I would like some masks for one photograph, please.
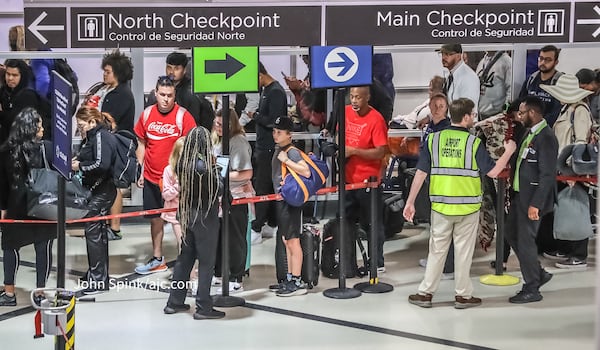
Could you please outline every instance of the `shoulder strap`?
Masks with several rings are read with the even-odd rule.
[[[176,124],[179,130],[179,136],[182,136],[183,134],[183,122],[184,114],[188,111],[183,107],[178,105],[178,109],[176,113]]]
[[[575,113],[578,107],[583,107],[587,110],[590,115],[590,119],[591,117],[592,119],[590,110],[588,105],[583,103],[577,103],[573,109],[570,116],[570,128],[572,132],[571,137],[571,143],[575,143],[576,137],[574,127],[574,119]],[[592,124],[594,124],[593,119],[592,120]]]
[[[485,67],[480,76],[484,83],[487,79],[488,74],[492,67],[504,53],[505,52],[501,50],[496,52],[496,53],[490,61]]]
[[[559,77],[563,75],[564,73],[560,71],[556,71],[554,75],[551,80],[551,85],[555,85]]]
[[[152,109],[154,105],[153,105],[146,107],[143,112],[143,120],[142,122],[144,126],[145,126],[148,120]]]
[[[529,77],[526,84],[526,87],[529,88],[529,87],[533,82],[538,75],[539,75],[539,71],[534,71]]]

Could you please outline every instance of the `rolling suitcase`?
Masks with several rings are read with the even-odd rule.
[[[310,289],[318,285],[320,270],[319,272],[320,260],[320,253],[321,233],[319,228],[312,224],[304,224],[300,241],[303,253],[302,274],[302,280],[307,284],[307,288]]]

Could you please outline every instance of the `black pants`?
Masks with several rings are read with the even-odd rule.
[[[522,204],[519,198],[519,194],[516,194],[512,200],[505,231],[507,240],[512,247],[518,258],[525,283],[522,289],[527,292],[535,292],[539,291],[540,277],[542,273],[542,268],[538,259],[537,248],[535,241],[540,224],[540,220],[530,220],[528,217],[528,207]]]
[[[108,225],[104,219],[100,221],[88,222],[85,226],[85,233],[88,262],[87,280],[91,285],[104,286],[108,289],[109,283],[108,267],[109,262],[108,243],[107,233]],[[116,197],[116,188],[110,181],[106,181],[92,192],[92,197],[88,204],[89,211],[87,217],[103,216],[109,212]]]
[[[253,185],[257,195],[266,195],[274,193],[272,178],[272,164],[273,150],[263,150],[255,149],[252,157],[253,169]],[[260,232],[265,223],[272,227],[277,226],[276,209],[273,201],[255,203],[256,218],[251,224],[253,231]]]
[[[52,264],[52,248],[53,240],[48,240],[34,243],[34,247],[36,255],[35,268],[36,266],[36,288],[45,288]],[[20,262],[19,249],[7,249],[3,251],[3,259],[4,281],[4,285],[15,285],[15,278]]]
[[[206,217],[204,212],[199,213],[195,222],[190,223],[186,232],[181,251],[177,258],[173,274],[173,278],[168,301],[168,305],[182,305],[185,301],[190,273],[196,260],[198,260],[198,288],[196,298],[196,311],[207,311],[212,309],[213,303],[210,294],[211,283],[214,270],[218,239],[219,239],[219,226],[218,209],[214,205]],[[195,214],[191,214],[192,219]]]
[[[245,274],[245,268],[248,248],[247,243],[246,236],[248,220],[248,204],[236,205],[230,207],[229,226],[229,281],[242,282],[243,275]],[[219,235],[218,245],[216,253],[215,272],[215,276],[222,277],[222,235]],[[220,219],[221,225],[221,231],[223,228],[222,219]]]
[[[346,213],[349,225],[355,225],[359,220],[362,217],[370,218],[371,212],[370,200],[371,192],[366,189],[359,189],[346,192]],[[380,267],[384,266],[383,246],[385,239],[383,220],[383,210],[378,209],[376,213],[378,217],[376,222],[378,222],[376,230],[377,238],[377,266]],[[377,201],[379,208],[383,202],[381,191],[377,191]],[[373,256],[372,252],[369,252],[369,257]]]

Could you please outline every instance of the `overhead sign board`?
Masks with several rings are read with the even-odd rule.
[[[575,5],[575,18],[574,35],[573,42],[600,42],[600,2],[593,2],[585,3],[577,2]]]
[[[35,50],[42,48],[67,48],[67,37],[66,24],[67,12],[65,8],[56,7],[58,8],[25,8],[24,11],[26,32],[25,35],[25,42],[28,49]]]
[[[258,47],[196,47],[192,49],[193,69],[193,80],[192,78],[193,90],[196,93],[223,93],[254,92],[258,92],[259,54]]]
[[[311,62],[310,67],[311,87],[316,88],[330,88],[350,86],[368,85],[372,84],[372,59],[373,51],[372,46],[314,46],[310,48],[310,56]]]
[[[81,8],[75,7],[70,9],[70,21],[71,47],[76,48],[117,47],[184,47],[207,46],[244,46],[255,45],[274,46],[289,45],[308,46],[320,43],[321,26],[320,7],[298,6],[248,7],[173,7],[89,7]]]
[[[55,71],[52,71],[52,127],[53,143],[54,149],[52,163],[57,170],[68,180],[71,178],[71,169],[72,119],[71,112],[72,100],[72,85],[59,74]]]
[[[326,36],[328,45],[341,45],[345,44],[360,45],[368,44],[374,45],[434,44],[447,42],[472,43],[504,43],[569,42],[570,2],[562,3],[532,3],[486,4],[401,5],[327,6],[326,13]],[[349,23],[348,18],[356,19]]]

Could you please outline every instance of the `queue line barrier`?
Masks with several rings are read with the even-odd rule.
[[[161,209],[145,210],[111,215],[97,216],[87,218],[68,220],[64,221],[67,224],[84,223],[111,219],[116,218],[126,218],[159,214],[167,212],[173,212],[177,210],[177,208],[165,208]],[[282,196],[279,194],[272,194],[236,199],[232,201],[232,205],[241,205],[251,203],[268,202],[266,201],[282,200]],[[9,224],[47,224],[58,223],[54,220],[15,219],[1,219],[0,223]],[[345,186],[346,190],[353,190],[367,188],[376,188],[380,185],[376,182],[364,182],[362,183],[348,184]],[[332,193],[338,192],[338,186],[333,186],[331,187],[323,188],[317,191],[317,195]]]
[[[66,220],[66,224],[70,224],[91,222],[103,220],[108,220],[114,218],[126,218],[160,214],[166,212],[172,212],[177,210],[177,208],[168,208],[166,209],[160,209],[146,210],[117,214],[84,218],[80,219]],[[254,203],[282,200],[281,194],[271,194],[244,198],[234,199],[230,205],[240,205]],[[584,182],[597,184],[597,176],[569,176],[557,175],[557,181],[567,181]],[[1,219],[0,223],[9,224],[42,224],[57,223],[57,221],[43,220],[11,219]],[[350,183],[345,186],[346,190],[353,190],[367,188],[376,188],[380,185],[376,182]],[[338,192],[338,186],[333,186],[320,189],[316,195],[320,195]],[[504,178],[508,178],[508,171],[504,171],[497,177]]]

